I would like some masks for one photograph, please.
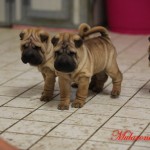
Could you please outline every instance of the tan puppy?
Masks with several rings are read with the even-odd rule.
[[[69,109],[70,97],[71,82],[74,82],[78,84],[78,87],[75,100],[72,104],[72,107],[79,108],[83,106],[87,97],[88,93],[89,84],[92,76],[93,76],[91,88],[94,89],[96,85],[96,90],[101,90],[104,84],[107,79],[108,74],[112,79],[113,84],[113,88],[111,94],[114,97],[118,96],[121,90],[122,74],[119,69],[116,60],[116,55],[117,57],[116,51],[109,38],[106,29],[102,27],[96,27],[89,29],[84,28],[86,24],[82,24],[79,29],[79,35],[77,34],[65,33],[61,33],[53,37],[52,40],[54,47],[55,56],[54,65],[57,74],[59,78],[60,91],[61,101],[57,109]],[[87,37],[96,32],[100,32],[102,36],[86,39],[88,40],[83,40],[84,36]],[[80,31],[83,26],[83,35]]]
[[[41,97],[41,101],[48,101],[52,99],[54,89],[55,81],[55,76],[53,64],[53,46],[51,43],[51,39],[49,35],[50,34],[45,31],[40,29],[34,28],[30,29],[26,29],[21,32],[20,35],[21,42],[20,43],[20,47],[22,54],[21,58],[24,64],[28,63],[33,66],[36,66],[42,74],[44,78],[45,83],[44,86],[44,90]]]

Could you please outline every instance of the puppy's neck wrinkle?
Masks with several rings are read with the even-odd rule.
[[[89,77],[91,77],[91,76],[93,72],[93,70],[91,66],[94,64],[92,64],[91,63],[90,68],[88,72],[87,71],[86,67],[87,69],[87,65],[89,69],[89,65],[88,65],[86,60],[87,58],[91,60],[91,59],[92,59],[88,49],[86,49],[88,48],[83,45],[82,49],[83,48],[82,50],[83,54],[83,56],[80,60],[79,64],[80,64],[76,71],[75,72],[72,76],[74,78],[76,78],[76,75],[79,73],[81,73],[81,75]],[[93,61],[89,61],[91,62]]]

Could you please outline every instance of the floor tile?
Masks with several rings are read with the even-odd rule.
[[[150,92],[149,91],[150,89],[144,88],[142,88],[135,96],[135,97],[144,98],[149,98],[150,100]]]
[[[133,88],[123,87],[122,86],[120,95],[123,96],[128,96],[126,97],[130,96],[130,97],[134,95],[139,89],[137,86],[137,88]],[[110,93],[112,89],[112,85],[109,86],[105,89],[104,89],[103,93],[108,94]]]
[[[3,118],[17,119],[21,119],[22,118],[33,111],[33,109],[28,109],[20,108],[6,107],[0,107],[0,117]]]
[[[36,98],[34,97],[39,98],[40,98],[43,91],[43,89],[37,89],[31,88],[33,89],[28,90],[22,94],[21,93],[20,97],[25,98]]]
[[[12,133],[6,132],[2,134],[1,133],[1,137],[5,139],[6,141],[11,142],[9,143],[19,148],[20,149],[27,149],[38,140],[42,137],[41,136],[33,135],[28,135],[24,134]]]
[[[141,136],[142,137],[146,137],[144,139],[146,138],[147,140],[137,140],[134,145],[139,146],[144,146],[142,147],[146,146],[144,147],[149,147],[150,150],[150,133],[148,133],[144,132]]]
[[[106,128],[102,128],[98,130],[90,139],[91,141],[95,141],[99,142],[97,141],[104,142],[113,143],[124,144],[131,145],[131,143],[135,142],[133,141],[124,140],[120,139],[120,140],[117,138],[121,138],[120,137],[119,135],[121,134],[118,134],[118,130],[123,133],[127,130],[118,129],[114,129]],[[134,135],[138,135],[141,133],[139,132],[134,132]]]
[[[44,137],[43,139],[39,141],[36,145],[35,145],[29,150],[51,150],[49,149],[54,150],[76,150],[83,142],[83,140],[71,139],[60,138],[54,137]]]
[[[137,73],[139,74],[137,75],[136,71],[135,73],[131,72],[127,72],[129,73],[124,74],[124,79],[133,80],[139,80],[148,81],[150,78],[150,77],[148,76],[149,75],[144,72]]]
[[[36,73],[34,71],[32,72],[33,71],[29,71],[19,76],[18,79],[30,80],[34,80],[32,79],[39,81],[43,81],[43,78],[40,72]]]
[[[89,114],[80,114],[76,113],[72,115],[68,118],[68,119],[63,122],[63,124],[70,124],[75,125],[88,126],[92,126],[99,127],[106,121],[107,121],[108,118],[109,120],[109,116],[107,116],[96,114],[93,115]]]
[[[4,106],[16,107],[31,108],[37,108],[45,103],[45,102],[39,100],[41,99],[37,98],[31,98],[33,97],[29,98],[24,98],[18,97],[9,102],[5,105]]]
[[[42,89],[40,89],[33,88],[29,90],[20,95],[20,97],[25,98],[36,99],[40,99],[41,95],[43,91],[43,87]],[[60,92],[58,91],[54,91],[54,96],[52,97],[54,97]]]
[[[13,63],[9,64],[2,69],[7,70],[11,70],[22,71],[26,71],[32,68],[31,67],[28,63],[27,65],[23,64],[23,61],[22,63],[21,58],[18,62],[18,60]]]
[[[0,74],[0,78],[6,77],[4,78],[10,79],[17,76],[22,73],[21,71],[17,71],[9,70],[10,71],[6,70],[2,70],[1,68]]]
[[[4,86],[0,86],[0,95],[3,96],[17,96],[27,90],[26,88],[22,88],[10,87]]]
[[[122,85],[123,87],[127,87],[132,88],[130,87],[137,88],[141,88],[146,82],[147,81],[139,80],[132,80],[132,83],[131,80],[129,80],[123,79]]]
[[[1,96],[0,97],[0,106],[6,103],[12,99],[13,99],[13,97]]]
[[[40,82],[36,80],[28,80],[20,79],[14,78],[16,79],[13,79],[9,81],[2,85],[6,86],[17,87],[30,88],[34,86]]]
[[[44,135],[48,132],[55,126],[56,126],[56,123],[52,123],[42,122],[33,121],[21,120],[21,121],[12,127],[7,130],[9,132],[13,132],[25,134],[41,135]]]
[[[62,121],[72,113],[61,111],[62,112],[52,111],[37,110],[25,118],[25,120],[29,120],[40,121],[51,122],[56,123],[60,123]]]
[[[97,95],[88,102],[88,104],[99,104],[114,105],[120,105],[120,106],[124,104],[125,102],[126,104],[127,99],[128,101],[130,97],[122,96],[117,97],[119,98],[111,98],[110,95],[103,95],[99,94]]]
[[[150,132],[150,125],[146,128],[145,132]]]
[[[87,104],[89,103],[86,104],[81,108],[77,111],[77,113],[81,113],[92,114],[96,114],[107,115],[111,115],[117,111],[120,107],[120,106],[107,105],[97,104]]]
[[[124,107],[116,114],[115,115],[115,116],[131,118],[143,119],[147,119],[150,120],[150,109],[139,108],[131,107]]]
[[[134,107],[146,108],[150,108],[150,100],[146,98],[141,98],[135,97],[131,99],[125,106]]]
[[[59,102],[60,104],[60,100],[58,100],[58,97],[57,99],[58,95],[57,97],[53,98],[53,100],[47,103],[38,109],[44,110],[48,110],[51,111],[52,110],[61,112],[62,111],[57,109]],[[64,112],[73,112],[77,110],[77,108],[72,108],[70,103],[69,108],[69,110],[64,110]]]
[[[147,82],[143,88],[146,89],[144,88],[149,89],[150,89],[150,81],[148,82]],[[150,67],[149,70],[150,72]]]
[[[148,124],[149,122],[149,120],[138,119],[126,118],[117,117],[113,117],[102,127],[108,128],[121,129],[126,130],[137,131],[142,132]]]
[[[149,150],[149,147],[137,146],[133,146],[133,148],[132,146],[130,150]]]
[[[82,126],[72,125],[62,124],[60,125],[50,132],[47,136],[61,137],[64,138],[83,139],[85,140],[86,139],[92,135],[97,128],[97,127]]]
[[[129,146],[129,145],[118,144],[103,142],[89,141],[85,143],[79,150],[110,150],[108,149],[113,150],[127,150]]]
[[[0,131],[2,131],[6,129],[18,121],[19,120],[13,119],[0,118]]]

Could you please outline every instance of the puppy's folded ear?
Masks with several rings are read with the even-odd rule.
[[[45,42],[47,43],[49,38],[49,36],[50,35],[41,33],[40,36],[41,41],[42,43]]]
[[[77,48],[81,47],[83,43],[83,40],[81,39],[76,39],[78,40],[74,40],[75,46]]]
[[[56,46],[59,40],[59,38],[53,37],[51,40],[52,44],[55,46]]]
[[[20,40],[23,40],[24,36],[24,32],[22,32],[18,35],[20,36]]]

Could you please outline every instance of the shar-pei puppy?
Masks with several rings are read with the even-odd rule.
[[[42,95],[40,99],[42,101],[48,101],[52,99],[54,89],[55,81],[55,75],[53,62],[53,47],[49,33],[43,30],[36,28],[31,28],[27,29],[24,29],[20,34],[20,38],[21,42],[20,43],[21,55],[21,59],[24,64],[28,63],[33,66],[36,66],[42,74],[44,78],[44,89]]]
[[[91,28],[86,24],[81,24],[79,28],[79,34],[71,33],[60,33],[56,35],[52,38],[52,42],[54,47],[54,66],[57,74],[59,78],[60,94],[60,98],[61,100],[59,106],[58,104],[58,109],[64,110],[65,109],[69,109],[70,100],[71,84],[74,81],[78,86],[76,97],[72,104],[72,107],[81,108],[84,104],[88,94],[88,88],[90,88],[94,91],[100,92],[103,87],[105,82],[109,75],[112,79],[113,87],[111,93],[112,97],[117,97],[120,93],[121,90],[122,74],[119,69],[116,60],[117,53],[108,35],[107,30],[103,27],[99,26]],[[95,33],[100,33],[99,36],[94,37],[90,38],[90,35],[93,35]],[[88,39],[83,39],[86,37]]]

